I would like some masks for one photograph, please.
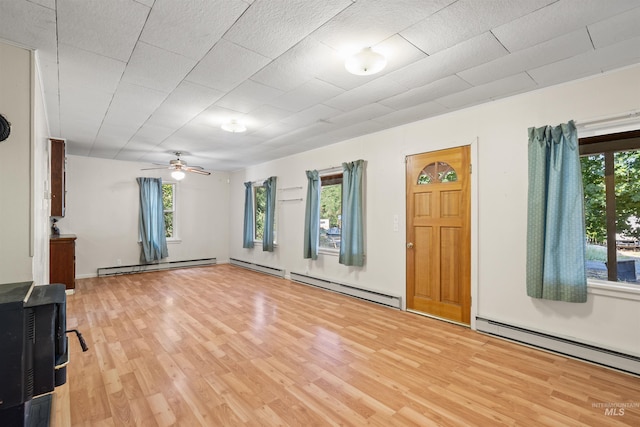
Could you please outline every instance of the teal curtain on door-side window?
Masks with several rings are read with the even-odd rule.
[[[253,197],[253,186],[252,182],[245,182],[245,196],[244,213],[243,236],[243,248],[254,248],[254,220]]]
[[[582,178],[577,133],[574,121],[554,127],[528,128],[529,142],[528,164],[529,168],[528,199],[527,257],[527,293],[530,297],[571,302],[587,302],[587,287],[585,265],[585,255],[586,251]]]
[[[304,242],[303,255],[305,259],[309,259],[316,260],[318,257],[319,235],[320,205],[320,200],[321,188],[319,174],[317,170],[306,171],[308,182],[305,213],[304,232]]]
[[[266,194],[264,230],[263,237],[263,251],[274,252],[275,230],[275,220],[276,198],[276,189],[277,177],[273,176],[264,181],[263,185],[264,185]]]
[[[138,177],[140,207],[139,214],[139,236],[141,243],[141,248],[140,263],[150,263],[168,257],[168,250],[166,240],[166,234],[164,216],[162,181],[160,178],[156,178]]]
[[[350,163],[343,163],[342,225],[342,229],[339,259],[339,263],[349,266],[364,266],[364,227],[363,184],[364,160],[358,160]]]

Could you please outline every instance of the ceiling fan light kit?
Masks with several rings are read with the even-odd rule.
[[[181,170],[176,170],[171,173],[172,178],[173,178],[178,181],[182,180],[187,175]]]
[[[387,63],[386,58],[381,54],[374,51],[369,47],[367,47],[350,57],[345,62],[345,66],[346,70],[355,75],[373,75],[383,70]]]
[[[241,123],[234,119],[224,123],[221,126],[222,129],[226,131],[234,133],[238,133],[245,132],[247,129],[245,125]]]
[[[140,170],[151,170],[166,169],[171,170],[171,177],[177,181],[184,179],[186,175],[186,172],[190,172],[203,175],[211,175],[211,172],[205,170],[199,166],[188,166],[186,162],[180,159],[182,152],[174,152],[178,159],[170,160],[169,165],[160,167],[146,168]]]

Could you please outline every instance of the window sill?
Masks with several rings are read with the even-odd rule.
[[[333,256],[339,256],[339,249],[319,248],[318,250],[318,254],[328,255]]]
[[[640,285],[628,284],[623,282],[617,283],[594,279],[589,279],[587,285],[589,294],[608,296],[620,299],[624,299],[640,301]]]
[[[180,243],[183,241],[180,239],[177,238],[173,239],[168,239],[166,240],[167,244],[173,244]]]

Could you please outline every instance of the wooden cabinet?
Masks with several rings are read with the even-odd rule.
[[[51,216],[56,217],[65,217],[66,191],[66,158],[65,141],[57,139],[50,139],[51,145],[50,162],[51,160]]]
[[[69,235],[50,236],[50,274],[49,283],[60,283],[65,284],[67,290],[71,290],[75,289],[75,245],[76,235]]]

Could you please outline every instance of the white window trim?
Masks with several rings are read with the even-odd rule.
[[[617,298],[620,299],[624,299],[640,301],[640,286],[636,285],[628,284],[624,282],[615,282],[593,279],[587,279],[587,290],[588,294],[599,295]]]

